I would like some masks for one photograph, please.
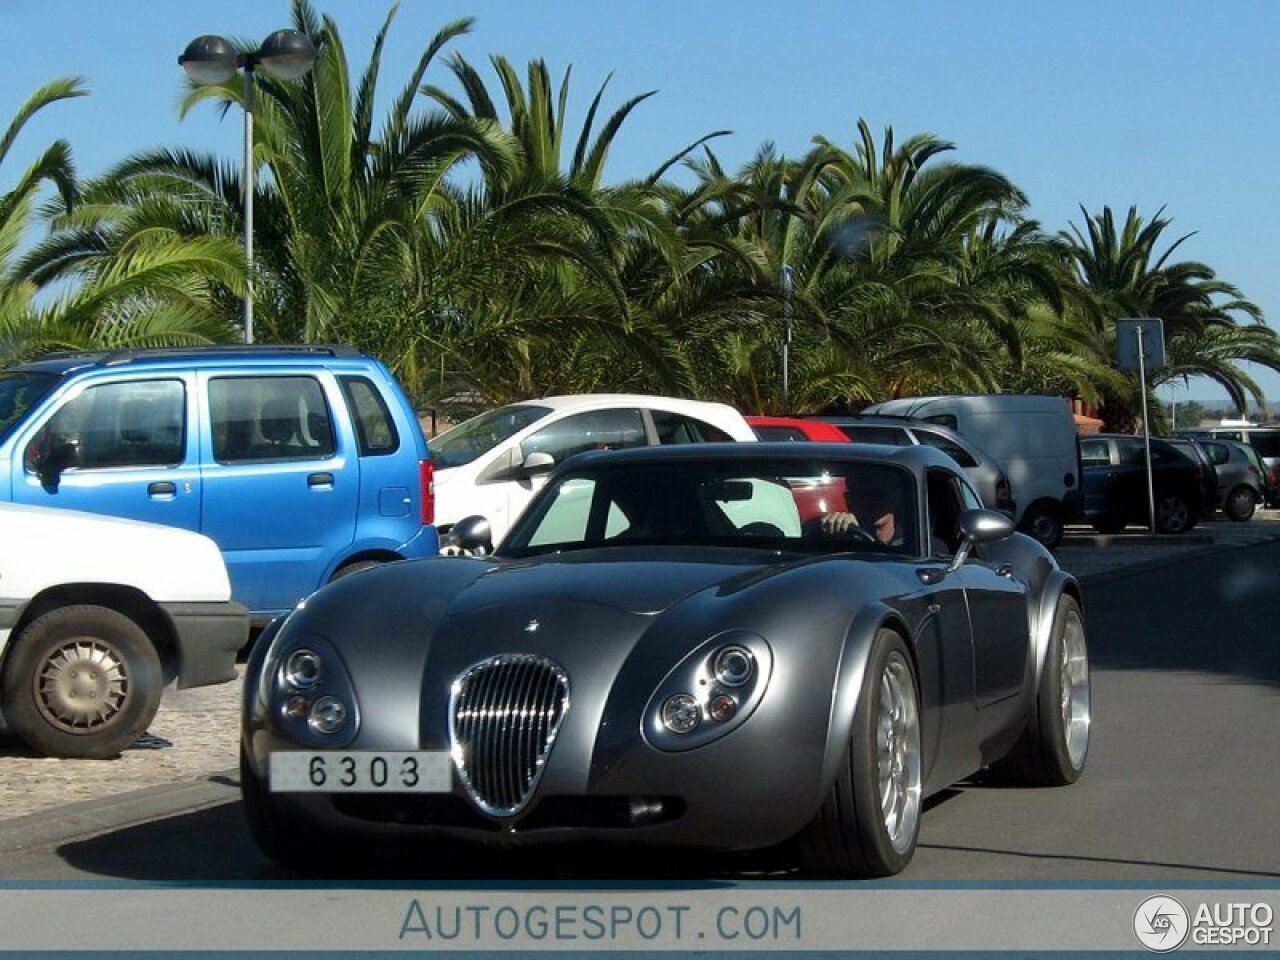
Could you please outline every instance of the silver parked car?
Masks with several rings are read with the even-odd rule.
[[[1049,786],[1073,783],[1084,769],[1090,733],[1090,679],[1080,587],[1044,547],[982,504],[953,460],[930,448],[848,444],[738,443],[587,452],[560,465],[491,556],[483,518],[463,518],[455,532],[472,556],[387,564],[324,587],[257,641],[245,676],[241,769],[246,814],[256,843],[278,860],[331,867],[345,857],[364,857],[379,837],[396,849],[413,836],[521,845],[574,840],[605,840],[730,850],[771,847],[792,839],[808,871],[828,876],[884,876],[902,871],[914,853],[927,797],[987,766],[1011,782]]]
[[[950,456],[966,473],[985,505],[1014,516],[1016,512],[1016,503],[1008,476],[995,457],[970,440],[944,425],[906,416],[857,414],[853,415],[822,415],[815,418],[837,426],[852,442],[903,446],[922,445],[935,448]]]
[[[1231,520],[1243,522],[1251,519],[1257,507],[1267,502],[1268,489],[1263,471],[1259,467],[1256,453],[1251,457],[1244,444],[1233,440],[1214,438],[1206,438],[1196,441],[1204,448],[1215,468],[1217,476],[1216,505]]]

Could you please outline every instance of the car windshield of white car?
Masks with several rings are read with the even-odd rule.
[[[485,412],[451,428],[430,441],[431,457],[436,470],[464,466],[552,412],[551,408],[532,404],[517,404]]]
[[[811,553],[860,552],[915,556],[918,550],[915,487],[911,472],[889,463],[860,460],[820,461],[759,458],[727,461],[679,461],[613,466],[603,462],[561,475],[535,499],[514,527],[499,552],[510,557],[605,547],[699,545]]]

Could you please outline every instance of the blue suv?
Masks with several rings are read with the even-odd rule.
[[[266,622],[329,580],[374,563],[437,554],[431,463],[426,440],[410,403],[386,365],[349,347],[251,345],[56,354],[0,372],[0,500],[69,508],[198,530],[218,543],[228,565],[234,598],[250,609],[257,623]]]

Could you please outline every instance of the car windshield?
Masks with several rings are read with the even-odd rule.
[[[431,456],[436,469],[445,469],[468,464],[533,423],[541,419],[551,412],[551,408],[533,404],[516,404],[485,412],[444,432],[430,442]]]
[[[53,387],[59,378],[56,374],[28,371],[0,372],[0,442],[7,438],[10,432],[24,419],[27,414]]]
[[[913,555],[918,554],[916,494],[912,474],[904,468],[879,461],[760,458],[611,464],[605,459],[559,475],[527,509],[500,548],[499,554],[518,557],[607,546],[708,545],[821,553],[851,551]]]

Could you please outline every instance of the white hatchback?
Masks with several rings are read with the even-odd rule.
[[[739,412],[726,404],[667,397],[623,394],[585,394],[551,397],[512,404],[486,412],[457,425],[429,442],[435,470],[436,522],[443,535],[462,518],[479,514],[487,519],[496,545],[557,463],[586,450],[701,442],[756,441],[755,434]]]
[[[157,712],[164,684],[174,679],[181,688],[235,680],[237,653],[249,639],[248,609],[234,601],[223,556],[212,539],[185,529],[75,511],[0,502],[0,720],[35,750],[59,757],[109,758],[132,744],[146,729]]]

